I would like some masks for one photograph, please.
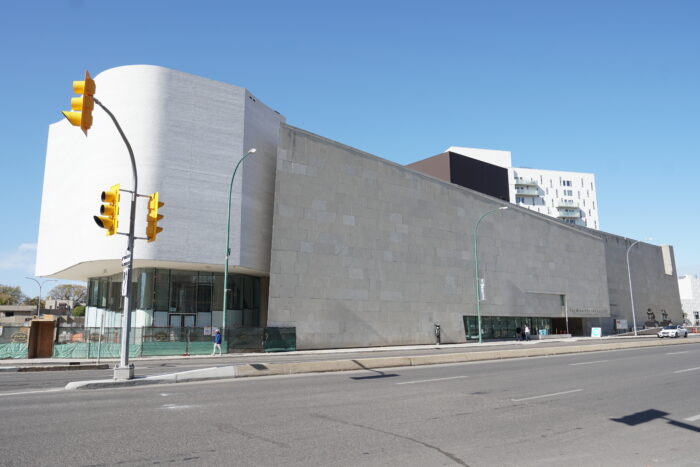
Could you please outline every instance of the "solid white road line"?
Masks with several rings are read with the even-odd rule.
[[[695,421],[700,420],[700,414],[690,417],[686,418],[685,421]]]
[[[441,381],[457,379],[469,377],[466,374],[462,376],[449,377],[441,378],[422,380],[419,380],[402,382],[394,383],[398,385],[408,384],[412,384],[430,382]]]
[[[582,389],[576,389],[574,390],[566,391],[554,393],[535,396],[525,398],[515,399],[510,399],[514,402],[529,400],[542,398],[549,397],[566,394],[578,392],[582,391]]]
[[[28,394],[56,392],[66,390],[63,388],[55,388],[51,389],[42,390],[26,391],[22,392],[6,393],[0,393],[0,396],[22,395]]]
[[[608,362],[608,360],[603,360],[599,361],[593,361],[587,362],[573,363],[569,365],[571,366],[584,365],[600,363]]]
[[[678,352],[674,352],[666,353],[666,355],[674,355],[687,353],[690,351],[680,351]]]
[[[694,367],[696,368],[691,368],[682,370],[674,371],[674,373],[682,373],[692,371],[700,370],[700,367]]]

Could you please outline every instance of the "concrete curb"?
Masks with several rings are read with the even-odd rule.
[[[584,346],[568,346],[549,348],[528,348],[508,350],[497,350],[478,352],[468,352],[423,356],[378,357],[347,360],[257,364],[243,364],[200,369],[170,374],[137,378],[130,380],[102,380],[71,382],[64,388],[70,390],[81,389],[96,389],[135,386],[154,384],[170,384],[184,382],[247,377],[283,375],[329,372],[365,370],[374,370],[384,368],[459,363],[529,357],[547,356],[638,348],[688,344],[697,343],[695,340],[662,341],[604,343]]]
[[[79,365],[61,365],[39,366],[33,366],[17,367],[19,372],[29,372],[52,371],[64,371],[87,370],[101,370],[110,368],[109,364],[81,364]]]
[[[110,368],[108,364],[77,364],[72,365],[48,365],[18,366],[8,367],[10,366],[0,366],[0,372],[31,372],[54,371],[64,371],[87,370],[101,370]]]

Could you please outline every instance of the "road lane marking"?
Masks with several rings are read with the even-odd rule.
[[[42,393],[55,392],[63,391],[66,389],[62,388],[54,388],[52,389],[40,390],[28,391],[9,393],[0,393],[0,396],[23,395],[28,394]]]
[[[700,414],[690,417],[686,418],[685,421],[691,421],[691,422],[695,421],[700,420]]]
[[[682,373],[692,371],[700,370],[700,367],[694,367],[696,368],[691,368],[682,370],[674,371],[674,373],[679,374],[677,373]]]
[[[408,384],[412,384],[430,382],[441,381],[457,379],[469,377],[466,374],[462,376],[449,377],[432,379],[422,380],[418,380],[402,382],[394,383],[399,385]]]
[[[555,396],[560,395],[573,393],[582,391],[582,389],[574,389],[576,390],[572,390],[554,393],[535,396],[525,398],[515,399],[510,399],[514,402],[537,399],[542,398]]]
[[[680,352],[676,352],[666,353],[666,355],[674,355],[687,353],[690,351],[678,351]]]
[[[162,408],[172,410],[178,410],[194,408],[199,407],[196,405],[183,405],[169,404],[166,404],[162,405]]]
[[[599,361],[592,361],[586,362],[574,363],[570,364],[571,366],[584,365],[600,363],[608,362],[608,360],[603,360]]]

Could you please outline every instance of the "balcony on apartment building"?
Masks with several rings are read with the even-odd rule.
[[[535,196],[535,197],[540,195],[538,186],[537,185],[533,186],[522,186],[516,185],[515,188],[515,194],[519,196]]]
[[[561,219],[577,219],[581,217],[581,211],[577,208],[573,208],[565,207],[567,208],[558,207],[558,213],[557,217]]]
[[[556,201],[556,207],[559,208],[571,208],[578,209],[579,205],[578,201],[570,199],[560,198]]]
[[[519,186],[527,187],[528,186],[532,186],[536,187],[538,186],[538,182],[536,180],[531,178],[516,177],[514,178],[516,187]]]

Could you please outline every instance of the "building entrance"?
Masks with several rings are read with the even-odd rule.
[[[574,336],[583,336],[583,318],[568,318],[568,333]],[[564,318],[552,318],[552,334],[566,334],[567,330],[566,319]]]

